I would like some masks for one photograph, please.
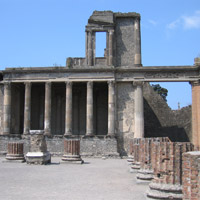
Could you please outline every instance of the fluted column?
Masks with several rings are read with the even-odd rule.
[[[192,143],[194,144],[195,148],[195,150],[200,150],[200,81],[196,81],[191,83],[192,87]]]
[[[136,18],[135,21],[134,30],[135,28],[135,64],[137,65],[141,65],[141,41],[140,26],[140,18]]]
[[[144,113],[143,96],[143,82],[134,82],[135,90],[135,111],[134,109],[135,117],[135,129],[134,138],[143,138],[144,136]]]
[[[66,83],[66,104],[65,119],[65,134],[64,134],[65,136],[72,135],[72,85],[73,83],[69,81],[67,82]]]
[[[4,116],[3,121],[3,135],[8,135],[10,134],[11,126],[11,84],[10,82],[6,82],[5,84],[4,82],[4,111],[3,118]]]
[[[86,107],[87,111],[86,118],[86,135],[88,136],[92,136],[93,134],[93,82],[89,81],[91,82],[87,82],[87,103]]]
[[[109,50],[109,55],[108,59],[110,59],[108,61],[108,65],[113,65],[113,36],[114,30],[110,30],[109,33],[109,48],[108,52]]]
[[[50,136],[51,136],[51,82],[46,82],[45,85],[45,111],[44,126],[45,131],[44,134]]]
[[[114,81],[109,81],[108,84],[108,135],[110,136],[114,136],[115,134],[115,85]]]
[[[25,98],[24,113],[24,129],[23,134],[26,135],[30,133],[31,116],[31,84],[30,82],[26,82],[25,85]]]

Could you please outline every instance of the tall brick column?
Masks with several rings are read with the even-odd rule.
[[[141,140],[139,148],[141,153],[140,154],[140,170],[137,171],[137,176],[136,174],[137,180],[138,181],[144,182],[143,181],[147,182],[152,180],[153,178],[154,172],[154,168],[155,168],[157,164],[154,163],[157,163],[157,156],[156,156],[158,149],[154,147],[156,147],[161,142],[170,142],[169,138],[165,137],[155,137],[151,138],[141,138]]]
[[[183,154],[183,199],[186,200],[191,200],[189,199],[195,200],[199,200],[200,198],[200,151],[194,151],[192,152],[188,152]]]
[[[26,82],[25,85],[25,98],[24,113],[24,129],[23,134],[25,135],[29,134],[30,130],[31,118],[31,84],[30,82]]]
[[[136,172],[140,169],[141,153],[141,147],[140,149],[141,145],[141,140],[144,138],[134,138],[133,141],[133,155],[134,159],[132,163],[130,172]]]
[[[86,107],[87,111],[86,118],[86,135],[88,136],[92,136],[94,134],[93,127],[93,82],[89,81],[91,82],[87,82],[87,103]]]
[[[45,112],[44,127],[45,130],[44,134],[48,136],[51,136],[51,82],[46,82],[45,87]]]
[[[200,150],[200,81],[196,81],[191,83],[192,87],[192,142],[194,145],[196,150]]]
[[[5,84],[4,82],[4,106],[3,123],[3,135],[8,135],[10,134],[11,124],[11,84],[10,82],[6,82]]]
[[[160,142],[158,145],[158,150],[156,153],[157,161],[155,164],[154,173],[154,177],[153,181],[149,184],[149,191],[147,192],[147,196],[153,199],[179,199],[181,200],[183,196],[182,193],[182,159],[182,155],[184,152],[191,151],[193,150],[193,146],[191,143],[181,142]]]
[[[139,82],[133,82],[133,84],[135,87],[135,114],[134,118],[135,122],[135,129],[134,138],[143,138],[144,136],[144,113],[143,96],[143,82],[137,81]]]
[[[72,85],[73,83],[69,81],[70,82],[66,82],[66,104],[65,119],[65,136],[70,135],[72,135]]]

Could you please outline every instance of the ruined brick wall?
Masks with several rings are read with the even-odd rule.
[[[188,152],[183,154],[183,198],[184,200],[188,200],[192,199],[195,200],[199,200],[200,198],[200,158],[200,153],[199,151],[195,151],[193,152]]]
[[[145,133],[145,137],[169,137],[171,141],[177,141],[181,142],[190,141],[191,135],[191,107],[184,108],[180,110],[173,111],[163,99],[160,95],[155,92],[151,86],[147,83],[145,83],[143,88],[144,104],[144,111]]]

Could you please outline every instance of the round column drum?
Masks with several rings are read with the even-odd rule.
[[[19,142],[11,142],[9,143],[8,144],[7,149],[8,151],[6,157],[7,160],[24,160],[24,156],[23,149],[24,144]]]

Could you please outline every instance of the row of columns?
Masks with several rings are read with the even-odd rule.
[[[95,53],[96,47],[95,43],[96,37],[96,32],[91,30],[86,30],[86,61],[89,66],[91,66],[95,65]],[[115,30],[111,29],[107,31],[106,38],[106,52],[107,64],[110,66],[114,65],[113,64],[113,39],[114,31]]]
[[[115,136],[115,85],[114,81],[109,81],[108,84],[108,136]],[[93,111],[93,81],[89,81],[87,83],[87,87],[86,118],[86,136],[93,136],[94,132],[93,125],[93,118],[94,120]],[[3,135],[10,135],[11,117],[11,83],[4,83],[4,110]],[[65,126],[65,136],[69,136],[72,135],[72,88],[73,82],[69,81],[70,82],[66,82],[66,103]],[[25,93],[24,116],[24,127],[23,134],[25,135],[29,134],[31,122],[31,82],[26,82],[25,85]],[[51,82],[46,82],[45,87],[45,108],[44,125],[44,129],[45,135],[51,136]]]

